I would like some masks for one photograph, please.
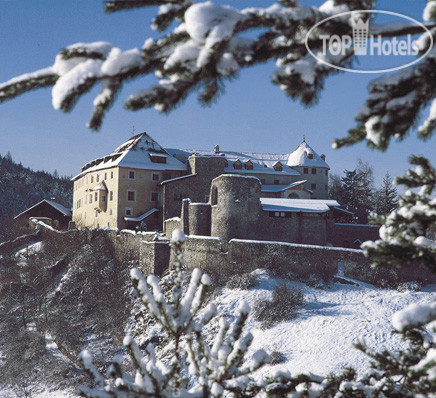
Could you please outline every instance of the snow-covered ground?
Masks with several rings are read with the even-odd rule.
[[[370,285],[355,281],[359,286],[331,282],[330,287],[322,290],[312,288],[300,282],[286,282],[303,290],[306,303],[293,320],[283,322],[264,330],[260,328],[260,324],[250,316],[247,327],[255,335],[251,351],[264,348],[270,352],[279,351],[285,355],[286,361],[279,365],[274,365],[273,369],[287,369],[293,374],[310,372],[323,375],[333,372],[339,372],[343,366],[353,366],[361,375],[368,366],[368,358],[352,346],[360,338],[364,338],[368,345],[378,350],[383,348],[398,349],[404,346],[399,336],[392,333],[391,319],[394,313],[413,303],[422,303],[436,300],[436,285],[427,286],[419,292],[409,291],[402,293],[392,290],[380,289]],[[284,283],[282,279],[270,278],[265,270],[256,270],[257,284],[255,288],[248,290],[234,290],[224,289],[220,295],[215,298],[220,310],[231,317],[236,314],[238,305],[241,299],[246,300],[253,309],[258,299],[270,298],[275,284]],[[69,391],[48,391],[43,385],[32,387],[32,397],[37,398],[75,396]],[[47,336],[47,349],[55,355],[61,355],[52,340]],[[10,389],[0,386],[0,397],[15,397]],[[272,367],[266,367],[260,371],[265,375],[271,372]]]
[[[288,282],[304,291],[306,303],[293,320],[283,322],[265,330],[260,329],[259,324],[250,317],[248,324],[254,336],[252,351],[263,348],[270,352],[275,351],[283,352],[287,361],[274,367],[288,370],[293,374],[310,372],[322,375],[340,371],[343,366],[352,366],[361,374],[365,371],[369,362],[367,357],[352,346],[362,337],[368,345],[378,350],[383,348],[398,349],[405,346],[398,334],[392,334],[391,320],[394,313],[416,302],[428,302],[436,300],[436,285],[427,286],[420,292],[409,291],[402,293],[395,290],[384,290],[356,281],[360,286],[337,283],[332,283],[328,289],[322,290],[312,288],[302,283]],[[284,280],[269,278],[265,271],[257,270],[258,284],[253,290],[224,290],[222,295],[216,298],[221,310],[228,313],[236,313],[238,302],[243,297],[253,309],[257,300],[270,297],[274,286]],[[269,369],[264,369],[261,373],[268,373]]]

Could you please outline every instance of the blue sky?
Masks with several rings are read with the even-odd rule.
[[[402,175],[408,166],[407,158],[411,154],[434,155],[434,142],[423,143],[417,139],[414,132],[402,143],[393,143],[387,152],[370,151],[363,143],[335,151],[331,149],[331,139],[345,136],[348,129],[354,126],[354,116],[366,98],[366,86],[374,76],[364,74],[340,73],[328,79],[318,104],[308,109],[286,97],[279,88],[270,83],[270,76],[274,69],[273,63],[243,70],[239,78],[226,84],[226,92],[210,109],[199,105],[194,95],[168,115],[162,115],[153,109],[134,112],[123,110],[123,101],[128,95],[149,85],[152,78],[138,79],[126,85],[112,109],[106,117],[99,133],[90,132],[85,126],[91,111],[93,99],[99,88],[80,99],[74,110],[68,114],[54,110],[51,105],[51,88],[38,90],[0,105],[0,154],[4,155],[9,150],[15,160],[37,170],[57,171],[62,175],[76,175],[84,163],[110,152],[134,133],[146,131],[164,147],[211,149],[218,143],[222,149],[229,150],[278,153],[289,153],[297,147],[304,134],[306,139],[318,153],[325,153],[333,172],[340,174],[346,169],[353,169],[359,157],[373,165],[378,184],[387,170],[393,175]],[[108,41],[124,50],[141,46],[147,37],[158,35],[149,28],[150,17],[155,13],[147,9],[107,14],[103,12],[103,2],[84,0],[67,1],[51,0],[0,0],[0,83],[15,76],[51,65],[57,52],[66,46],[77,42]],[[420,20],[425,0],[378,1],[378,9],[400,12]],[[252,0],[227,2],[237,7],[253,6]],[[306,0],[307,4],[320,5],[322,1]],[[255,5],[270,4],[267,0],[257,0]]]

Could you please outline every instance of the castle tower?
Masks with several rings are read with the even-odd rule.
[[[328,170],[330,169],[329,165],[325,162],[325,155],[318,155],[306,142],[304,138],[303,140],[296,150],[290,154],[287,161],[287,165],[293,168],[301,173],[302,177],[306,180],[305,187],[306,188],[313,192],[312,199],[328,199]]]
[[[211,231],[211,236],[220,237],[225,243],[234,238],[247,239],[253,239],[261,210],[261,204],[260,200],[261,186],[259,179],[255,177],[227,174],[223,174],[212,181],[210,197],[210,202],[212,210]]]

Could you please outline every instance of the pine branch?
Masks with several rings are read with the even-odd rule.
[[[52,68],[47,68],[30,74],[26,74],[10,80],[10,81],[0,85],[0,103],[14,98],[24,93],[37,89],[51,86],[55,84],[59,77],[56,73],[54,73]]]

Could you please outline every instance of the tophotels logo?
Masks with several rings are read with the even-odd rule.
[[[389,72],[407,67],[418,62],[427,55],[433,46],[433,38],[428,28],[414,19],[404,15],[388,11],[374,10],[359,10],[334,15],[319,22],[310,29],[305,38],[305,44],[308,51],[319,62],[341,70],[357,73],[374,73]],[[387,28],[382,25],[376,26],[376,31],[382,29],[389,29],[384,38],[382,34],[370,34],[370,19],[373,14],[385,14],[402,20],[401,24],[390,21]],[[323,34],[323,25],[330,21],[330,26],[335,18],[351,22],[352,35]],[[363,61],[360,65],[361,69],[354,69],[350,67],[340,66],[341,62],[348,59],[351,55],[360,56],[359,61]],[[402,27],[402,36],[395,36],[395,30],[398,26]],[[417,40],[424,35],[428,36],[428,40]],[[317,45],[316,49],[309,46],[313,43]],[[425,48],[420,48],[420,44],[425,42]],[[362,17],[367,13],[367,18]],[[410,33],[404,34],[409,29]]]
[[[364,23],[360,18],[357,23],[353,19],[352,27],[353,31],[353,35],[354,55],[367,55],[368,40],[369,24],[369,19]]]

